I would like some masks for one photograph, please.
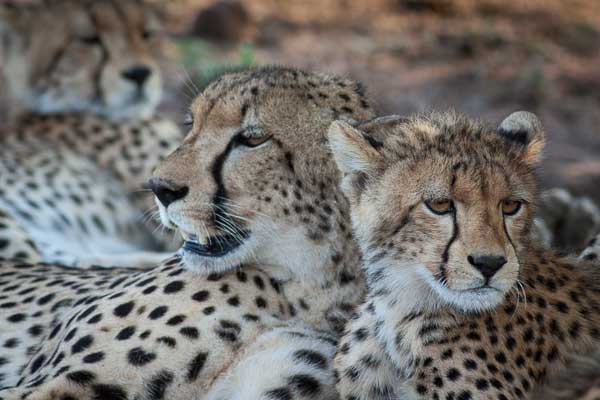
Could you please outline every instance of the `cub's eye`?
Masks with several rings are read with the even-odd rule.
[[[142,34],[142,38],[145,40],[151,39],[155,34],[155,32],[149,30],[145,30]]]
[[[426,201],[425,204],[430,210],[436,214],[441,215],[449,213],[454,210],[454,204],[452,200],[448,199],[436,199],[438,200]]]
[[[520,210],[522,203],[521,201],[507,199],[502,201],[502,211],[504,215],[510,216],[514,215]]]
[[[93,35],[84,36],[79,39],[83,44],[91,46],[99,45],[103,42],[102,41],[99,35],[95,34],[91,34]]]

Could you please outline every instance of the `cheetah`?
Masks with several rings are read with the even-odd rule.
[[[346,319],[366,293],[360,269],[360,253],[352,237],[347,201],[338,188],[339,174],[327,147],[326,128],[337,118],[369,119],[376,115],[360,84],[339,77],[282,67],[263,67],[223,75],[210,84],[191,105],[190,131],[177,150],[160,163],[148,185],[155,192],[164,224],[179,230],[186,239],[180,254],[153,269],[122,268],[81,270],[48,264],[33,264],[5,261],[0,264],[0,355],[1,399],[9,399],[132,398],[155,399],[337,399],[332,364],[338,338]]]
[[[12,222],[0,225],[0,256],[7,259],[16,258],[30,262],[36,261],[55,262],[70,266],[109,265],[154,265],[173,253],[153,251],[161,248],[161,243],[152,236],[150,226],[143,223],[143,209],[148,209],[147,198],[140,190],[155,165],[177,146],[182,136],[178,128],[170,121],[160,118],[121,121],[115,123],[102,116],[90,114],[32,114],[22,119],[12,132],[0,138],[0,209],[6,221],[9,217]]]
[[[17,115],[27,111],[36,113],[87,112],[106,116],[113,120],[134,117],[150,118],[162,98],[162,76],[159,66],[168,51],[168,46],[160,25],[164,15],[157,2],[128,0],[61,0],[26,2],[9,1],[0,2],[0,58],[3,62],[0,71],[4,92],[9,99],[11,115]]]
[[[159,66],[167,47],[160,29],[161,15],[157,6],[141,1],[89,1],[58,0],[49,2],[22,3],[4,2],[0,5],[0,56],[4,61],[0,71],[16,115],[0,134],[0,202],[4,223],[0,228],[0,257],[34,261],[58,262],[67,265],[154,265],[171,254],[155,251],[173,249],[151,234],[152,226],[142,222],[143,212],[149,205],[140,194],[142,185],[160,159],[176,148],[182,137],[177,126],[164,118],[151,117],[161,97],[162,76]]]
[[[344,176],[341,185],[350,202],[354,234],[362,250],[369,293],[366,300],[349,323],[335,359],[338,388],[343,399],[489,399],[500,400],[528,398],[547,376],[562,366],[567,354],[597,349],[600,336],[600,270],[584,260],[557,256],[551,251],[541,249],[528,238],[538,193],[535,171],[540,162],[544,139],[541,123],[532,113],[517,112],[507,117],[497,129],[455,113],[435,113],[407,118],[392,116],[354,125],[344,121],[334,122],[329,130],[330,143],[337,163]]]

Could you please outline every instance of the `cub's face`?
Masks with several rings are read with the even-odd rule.
[[[519,255],[527,241],[536,195],[536,186],[533,171],[541,146],[541,132],[537,119],[530,114],[515,113],[497,130],[488,129],[457,115],[436,115],[408,120],[386,120],[378,126],[374,121],[365,129],[335,122],[330,129],[330,140],[340,168],[345,174],[343,186],[351,201],[353,223],[356,235],[365,255],[369,277],[374,285],[381,283],[390,287],[404,288],[408,282],[414,285],[425,284],[438,295],[434,302],[451,304],[463,310],[478,310],[492,308],[502,301],[507,293],[518,285],[520,266]]]
[[[343,248],[335,249],[331,243],[347,241],[350,229],[345,199],[338,189],[338,172],[328,150],[326,135],[327,128],[334,118],[332,113],[351,113],[358,118],[368,118],[373,114],[354,82],[282,68],[270,67],[226,75],[209,86],[191,106],[190,132],[180,147],[158,166],[148,186],[155,192],[163,224],[179,230],[185,239],[183,261],[189,269],[203,273],[220,272],[239,267],[241,263],[255,262],[262,266],[285,267],[286,271],[269,270],[272,275],[285,280],[292,275],[308,280],[315,279],[311,271],[329,261]]]
[[[165,50],[165,44],[161,33],[158,15],[155,10],[141,1],[127,0],[123,1],[111,0],[89,1],[60,0],[41,4],[11,6],[7,3],[0,6],[0,34],[2,41],[1,55],[4,61],[1,70],[12,97],[30,111],[45,112],[91,111],[116,119],[135,116],[149,116],[158,104],[162,94],[162,80],[158,64]]]

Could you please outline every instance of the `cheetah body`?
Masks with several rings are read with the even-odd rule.
[[[150,270],[74,270],[48,264],[20,265],[4,260],[1,266],[3,317],[0,344],[4,390],[0,392],[1,399],[111,398],[228,399],[337,399],[332,363],[337,337],[347,316],[364,295],[364,283],[358,269],[359,254],[348,229],[347,203],[337,189],[337,172],[326,147],[325,130],[336,115],[353,112],[362,119],[373,114],[358,85],[345,79],[278,67],[270,67],[227,74],[207,87],[193,107],[194,127],[181,144],[155,170],[152,184],[161,206],[161,217],[167,226],[179,230],[188,242],[199,240],[205,232],[192,226],[204,226],[217,244],[226,232],[237,232],[243,222],[248,242],[237,247],[252,246],[254,250],[229,256],[199,256],[184,245],[180,258]],[[273,138],[262,148],[236,146],[227,157],[221,156],[231,133],[243,130],[248,121],[234,117],[221,124],[223,116],[239,115],[241,110]],[[172,195],[160,191],[156,181],[175,189],[179,183],[189,187]],[[206,201],[220,203],[205,213]],[[34,297],[22,303],[23,291]],[[210,122],[201,128],[202,118]],[[198,241],[190,249],[202,247]]]
[[[533,167],[538,163],[542,133],[539,121],[528,113],[516,113],[508,117],[496,131],[451,113],[410,118],[384,117],[354,127],[344,122],[333,124],[329,131],[333,152],[344,175],[342,185],[351,202],[354,229],[364,254],[369,293],[365,302],[349,324],[340,344],[335,364],[340,394],[344,399],[477,399],[502,400],[528,398],[562,367],[570,353],[585,353],[597,348],[600,335],[599,306],[600,272],[593,259],[591,247],[582,254],[581,260],[557,257],[553,252],[537,248],[529,239],[536,189]],[[504,254],[498,268],[486,269],[475,259],[480,253]],[[514,193],[528,202],[513,207]],[[432,205],[433,195],[443,199]],[[491,289],[478,293],[479,286]]]
[[[0,167],[3,172],[0,176],[0,206],[13,222],[0,232],[4,245],[0,250],[0,255],[6,259],[15,257],[31,261],[37,259],[69,265],[126,265],[137,262],[139,266],[156,263],[166,256],[161,253],[152,254],[149,250],[160,249],[160,244],[150,235],[151,225],[143,222],[143,211],[152,204],[145,200],[140,189],[155,164],[175,147],[180,137],[178,128],[170,122],[161,118],[114,123],[104,117],[81,114],[56,114],[47,116],[35,115],[22,119],[1,138]],[[14,248],[24,238],[13,235],[15,224],[27,235],[27,240],[35,245],[25,250]]]

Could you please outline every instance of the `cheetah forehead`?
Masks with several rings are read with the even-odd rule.
[[[363,120],[372,117],[373,107],[362,84],[358,82],[338,76],[304,71],[299,69],[279,66],[267,66],[263,67],[227,71],[208,82],[194,102],[191,108],[192,114],[206,118],[214,111],[225,112],[230,109],[244,119],[249,111],[254,109],[259,105],[271,104],[273,113],[278,112],[277,107],[284,99],[293,99],[297,105],[315,107],[326,113],[331,120],[339,118],[353,120]]]

